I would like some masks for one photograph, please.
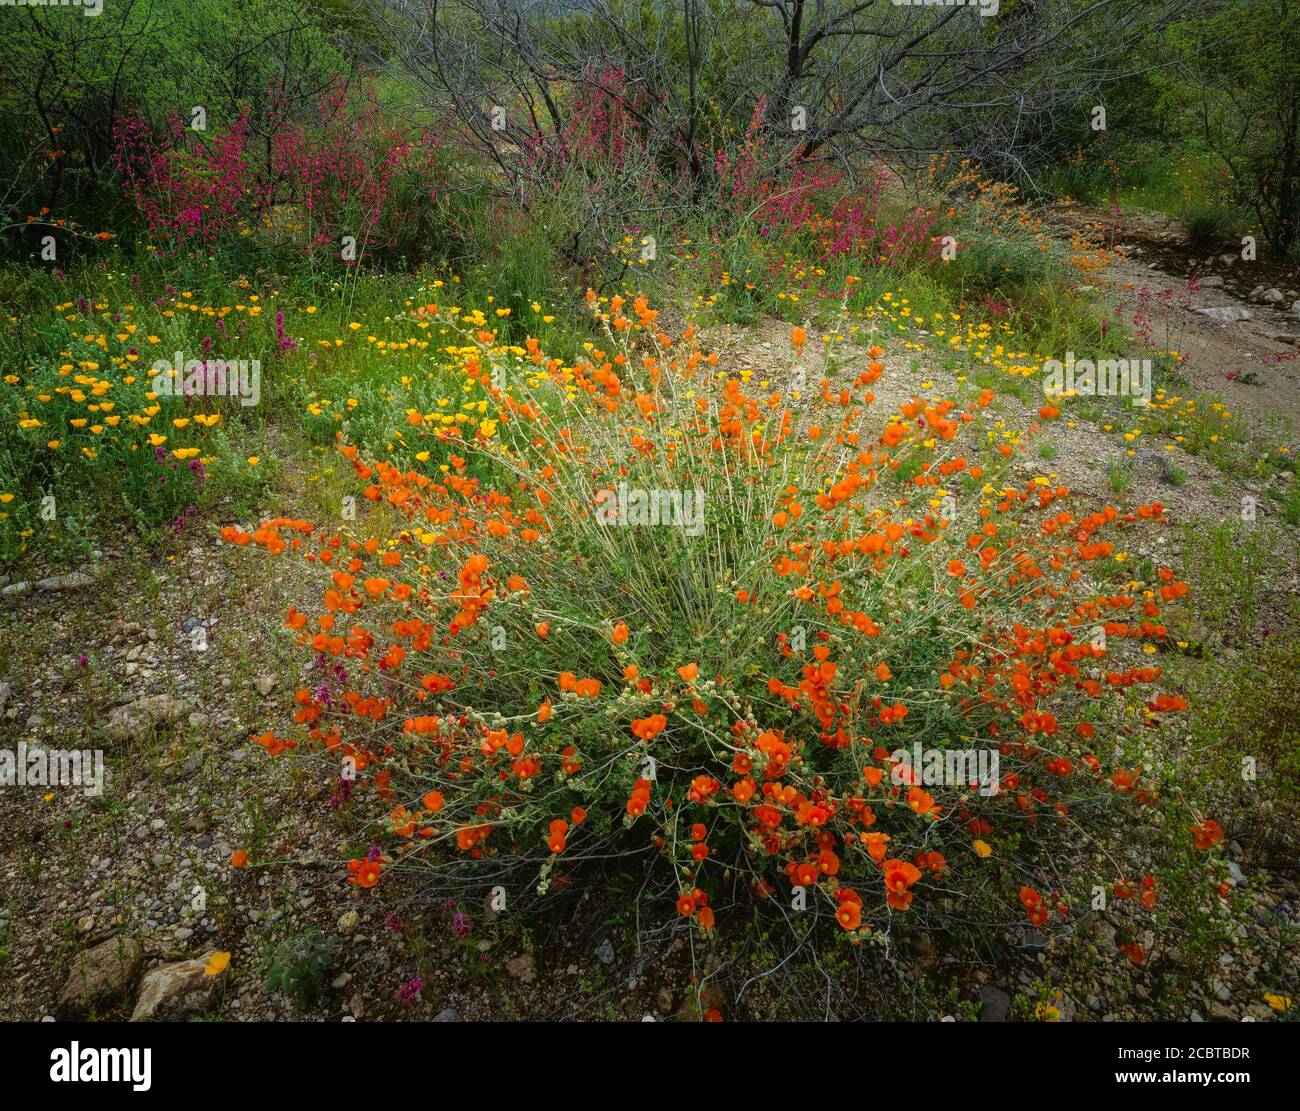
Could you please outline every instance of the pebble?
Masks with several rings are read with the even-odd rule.
[[[36,584],[37,589],[49,591],[62,591],[78,589],[92,585],[95,581],[93,577],[81,572],[73,572],[66,575],[54,576],[39,580]]]
[[[992,985],[985,985],[980,990],[978,997],[981,1007],[979,1022],[1003,1022],[1007,1020],[1011,1007],[1011,1001],[1009,995],[1001,989]]]

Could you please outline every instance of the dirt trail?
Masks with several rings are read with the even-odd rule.
[[[1115,250],[1117,257],[1097,278],[1097,285],[1114,296],[1120,317],[1129,328],[1146,326],[1158,344],[1186,355],[1183,371],[1189,393],[1216,393],[1234,411],[1274,426],[1294,446],[1300,433],[1300,275],[1296,269],[1260,260],[1242,260],[1240,243],[1218,243],[1196,249],[1188,244],[1182,223],[1172,218],[1114,212],[1089,206],[1063,205],[1047,210],[1048,225],[1064,239],[1077,229],[1090,233]],[[1206,315],[1204,309],[1230,311]]]

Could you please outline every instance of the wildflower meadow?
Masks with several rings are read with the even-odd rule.
[[[161,1022],[329,1021],[946,1022],[932,1052],[964,1052],[983,1024],[1094,1024],[1082,1082],[1246,1084],[1271,1061],[1253,1040],[1297,1015],[1300,600],[1296,358],[1300,356],[1300,16],[1291,0],[919,5],[747,0],[514,2],[99,0],[3,9],[0,396],[0,1018],[55,1022],[48,1078],[169,1086]],[[116,1063],[60,1032],[85,1021],[80,1043],[156,1047]],[[1040,1033],[1031,1053],[1046,1063],[1080,1045]]]

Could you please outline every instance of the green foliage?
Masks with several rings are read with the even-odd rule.
[[[1197,118],[1202,139],[1229,169],[1234,200],[1255,213],[1274,252],[1281,258],[1300,258],[1300,14],[1294,0],[1257,0],[1226,5],[1189,21],[1173,36],[1199,95]]]
[[[1183,540],[1188,575],[1198,601],[1198,616],[1208,630],[1218,638],[1239,642],[1252,638],[1261,607],[1261,591],[1266,572],[1276,559],[1281,537],[1273,530],[1225,521],[1193,520],[1185,526]]]
[[[284,938],[275,948],[270,959],[266,985],[268,991],[280,991],[294,1000],[300,1008],[314,1005],[320,998],[324,991],[328,974],[333,964],[335,953],[342,940],[337,937],[321,935],[315,928],[309,928],[302,933]]]
[[[965,230],[958,222],[953,232],[961,243],[954,259],[942,272],[945,279],[965,295],[974,296],[998,294],[1009,297],[1016,297],[1044,284],[1054,284],[1064,279],[1064,271],[1055,249],[1045,249],[1046,245],[1030,236],[974,223]]]
[[[313,111],[319,90],[349,67],[322,27],[322,13],[304,0],[195,0],[180,5],[161,0],[137,0],[133,3],[105,3],[101,15],[90,20],[62,10],[33,7],[16,9],[0,22],[0,53],[5,59],[6,78],[0,96],[0,149],[15,173],[14,181],[0,184],[3,206],[20,219],[42,207],[85,224],[118,225],[125,201],[111,182],[114,125],[125,111],[141,111],[156,127],[173,117],[189,127],[194,106],[205,108],[209,130],[227,125],[247,106],[256,133],[262,133],[275,113]]]
[[[1247,836],[1286,853],[1300,809],[1300,689],[1293,679],[1300,666],[1300,605],[1293,604],[1276,626],[1250,635],[1236,653],[1213,652],[1198,660],[1188,660],[1179,670],[1178,679],[1185,682],[1192,708],[1187,764],[1190,778],[1204,784],[1225,822],[1232,821]],[[1241,578],[1224,589],[1222,597],[1240,599],[1238,609],[1255,605],[1255,600],[1241,594]],[[1194,607],[1207,622],[1221,620],[1218,597],[1211,599],[1209,612],[1199,603]]]
[[[1232,214],[1220,207],[1204,207],[1198,206],[1189,210],[1185,217],[1186,232],[1189,245],[1195,248],[1212,246],[1222,240],[1230,231],[1232,224]]]

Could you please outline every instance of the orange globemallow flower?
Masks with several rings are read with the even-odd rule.
[[[933,811],[937,814],[933,797],[918,786],[912,786],[908,792],[907,797],[907,806],[919,815],[923,816]]]
[[[368,859],[364,860],[354,859],[348,863],[347,869],[349,873],[348,882],[354,883],[363,888],[372,888],[378,883],[382,870],[382,865],[379,860]]]
[[[1145,950],[1138,942],[1132,942],[1125,945],[1119,945],[1120,950],[1125,953],[1132,964],[1139,965],[1145,960]]]
[[[868,832],[860,835],[860,840],[867,848],[868,854],[872,860],[878,864],[884,860],[887,845],[891,839],[890,835],[880,832]]]
[[[1158,900],[1158,894],[1155,888],[1155,882],[1154,877],[1148,876],[1142,880],[1143,889],[1139,897],[1139,902],[1146,910],[1153,910],[1157,904]]]
[[[1220,825],[1213,819],[1206,819],[1199,824],[1191,827],[1195,845],[1199,849],[1208,850],[1223,839],[1224,833]]]
[[[819,868],[815,863],[807,862],[796,866],[793,871],[792,878],[796,886],[808,887],[814,885],[818,880],[821,873]]]
[[[628,626],[621,620],[614,625],[611,637],[614,643],[621,645],[625,644],[628,640],[629,632]]]
[[[1036,890],[1027,886],[1022,886],[1019,893],[1019,899],[1026,910],[1028,921],[1035,926],[1044,925],[1048,919],[1048,909],[1041,896]]]
[[[556,818],[549,823],[548,847],[552,853],[561,853],[566,846],[566,835],[569,828],[569,823],[562,819]]]
[[[627,813],[634,818],[643,813],[650,800],[651,790],[651,782],[643,777],[635,782],[629,799],[626,805]]]
[[[791,332],[791,342],[794,347],[802,347],[806,341],[806,329],[801,326],[794,326]]]
[[[910,906],[913,896],[909,889],[911,885],[921,878],[922,872],[909,862],[893,859],[883,863],[884,882],[887,892],[887,900],[890,906],[899,910],[907,910]]]
[[[861,921],[861,909],[860,905],[850,900],[840,902],[836,912],[836,919],[843,929],[851,931],[859,928]]]
[[[241,848],[235,851],[230,858],[230,863],[235,869],[242,869],[247,865],[249,858],[247,851]]]
[[[681,667],[677,668],[677,672],[682,679],[687,682],[692,682],[698,677],[699,669],[697,662],[692,662]]]
[[[654,714],[645,718],[634,719],[631,724],[631,728],[634,735],[643,740],[649,741],[665,729],[667,720],[664,714]]]

